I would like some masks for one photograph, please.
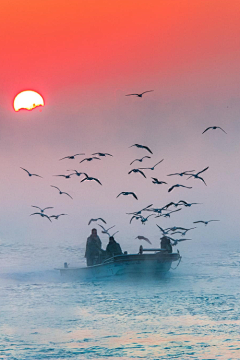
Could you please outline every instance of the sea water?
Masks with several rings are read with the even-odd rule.
[[[198,244],[190,249],[186,242],[180,248],[182,260],[177,269],[173,269],[162,279],[115,278],[97,281],[65,281],[55,269],[71,258],[74,263],[84,264],[83,250],[76,245],[38,246],[27,242],[23,243],[2,241],[0,245],[0,359],[50,359],[198,359],[240,359],[240,271],[240,247],[237,241],[223,242],[214,247]]]

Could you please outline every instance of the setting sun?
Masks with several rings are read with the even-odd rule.
[[[44,101],[42,96],[38,93],[32,90],[27,90],[19,93],[14,99],[13,106],[15,111],[19,111],[20,109],[24,109],[31,110],[39,106],[44,106]]]

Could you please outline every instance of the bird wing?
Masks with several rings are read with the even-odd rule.
[[[150,91],[146,91],[141,94],[142,95],[149,92],[153,92],[155,90],[148,90]]]
[[[155,167],[163,161],[165,159],[162,159],[162,160],[155,164],[153,167]]]
[[[88,159],[86,158],[82,159],[79,163],[81,163],[85,161],[86,160]]]
[[[145,146],[142,146],[142,148],[146,149],[148,151],[152,154],[153,154],[149,147]]]
[[[207,185],[204,179],[203,178],[198,176],[197,178],[203,181],[206,186],[207,186]]]
[[[84,155],[86,154],[84,153],[76,153],[78,154],[74,154],[73,156]]]
[[[132,165],[135,161],[139,161],[139,159],[136,159],[129,164]]]
[[[68,156],[65,157],[60,159],[59,160],[59,161],[70,157]]]
[[[44,207],[46,208],[42,209],[43,211],[47,209],[52,209],[54,207]]]
[[[171,192],[174,188],[175,187],[177,186],[175,185],[174,185],[168,189],[168,192]]]
[[[138,169],[138,172],[144,176],[146,179],[146,176],[142,171]]]
[[[134,95],[138,96],[140,94],[128,94],[124,96],[130,96]]]
[[[29,174],[30,174],[29,171],[21,167],[20,168],[22,169]]]
[[[149,239],[144,237],[143,240],[144,240],[150,244],[152,244],[150,240]]]
[[[135,193],[133,192],[129,192],[129,194],[131,194],[134,198],[138,200],[138,199]]]
[[[179,173],[174,173],[172,174],[168,174],[167,176],[179,175]]]
[[[93,178],[91,179],[97,182],[101,185],[103,184],[96,178]]]
[[[88,179],[88,177],[85,178],[80,181],[81,182],[82,182]]]
[[[38,214],[42,216],[42,214],[38,212],[37,212],[30,214],[30,216],[33,215]]]
[[[141,160],[143,160],[145,158],[152,158],[149,156],[144,156],[144,158],[143,156]]]
[[[159,229],[164,233],[164,230],[157,224],[156,224]]]
[[[62,191],[57,187],[52,185],[49,185],[52,187],[58,189],[58,191]]]
[[[32,174],[32,176],[36,176],[41,178],[43,177],[37,174]]]
[[[151,177],[154,181],[159,182],[159,180],[157,178]]]
[[[73,199],[72,196],[71,196],[67,193],[66,192],[62,192],[62,194],[66,194],[68,196],[72,199]]]
[[[196,174],[197,175],[198,175],[204,172],[208,169],[209,169],[209,166],[205,168]]]
[[[196,222],[192,222],[195,223],[206,223],[203,221],[194,221]]]
[[[31,205],[31,207],[38,208],[39,210],[42,210],[40,207],[37,206],[33,206]],[[44,209],[43,209],[44,210]]]
[[[106,222],[103,218],[99,218],[96,220],[100,220],[106,224]]]
[[[222,130],[223,132],[227,134],[225,130],[224,130],[220,127],[216,127]]]
[[[180,187],[184,187],[190,189],[193,187],[183,186],[185,185],[179,185]]]
[[[205,129],[202,134],[203,134],[207,131],[213,127],[209,127]]]
[[[124,193],[122,192],[115,198],[117,198],[122,194]]]
[[[207,222],[217,221],[221,221],[219,220],[210,220]]]
[[[100,224],[97,225],[100,227],[105,231],[108,231]]]
[[[131,174],[133,171],[133,169],[129,171],[128,174]]]
[[[112,237],[118,233],[120,232],[118,231],[116,231],[113,235],[112,233]]]

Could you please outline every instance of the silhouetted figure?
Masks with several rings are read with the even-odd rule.
[[[96,229],[92,229],[92,233],[91,234],[87,239],[85,255],[87,262],[87,266],[93,266],[91,265],[99,264],[101,261],[101,257],[102,251],[101,246],[102,244],[100,239],[98,235],[97,236],[97,231]]]
[[[109,242],[106,248],[107,256],[108,257],[112,257],[116,255],[122,255],[122,251],[121,247],[115,240],[113,236],[110,236],[109,238]]]
[[[160,242],[161,248],[162,249],[163,249],[167,251],[168,253],[172,253],[172,247],[171,242],[169,237],[165,236],[164,235],[161,239],[161,244]]]

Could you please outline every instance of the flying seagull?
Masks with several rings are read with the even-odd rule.
[[[190,189],[193,187],[188,187],[183,185],[177,184],[175,185],[173,185],[170,189],[169,187],[168,192],[171,192],[174,188],[181,187],[182,187]]]
[[[56,188],[59,192],[60,196],[62,194],[66,194],[68,196],[72,199],[73,199],[72,196],[71,196],[67,193],[66,192],[62,192],[58,187],[51,185],[50,184],[51,187]]]
[[[188,240],[193,240],[191,239],[174,239],[170,238],[170,239],[172,242],[172,246],[176,246],[178,243],[179,242],[185,241]]]
[[[115,225],[107,229],[105,229],[102,225],[98,224],[98,226],[99,226],[103,229],[102,232],[104,234],[106,234],[110,236],[109,231],[111,229],[117,225]]]
[[[89,226],[91,223],[91,222],[95,221],[93,222],[100,220],[104,223],[106,224],[106,222],[103,218],[99,218],[93,219],[94,218],[90,219],[90,221],[88,223]]]
[[[59,159],[59,161],[65,159],[75,159],[76,156],[81,155],[86,155],[83,153],[77,153],[79,154],[70,155],[72,156],[67,156],[63,158]]]
[[[157,224],[155,225],[159,228],[163,235],[167,235],[169,233],[170,229],[169,228],[164,230],[164,229]]]
[[[153,169],[165,159],[162,159],[162,160],[155,164],[153,167],[141,168],[140,169],[144,170],[144,169],[148,170],[147,169],[151,170],[155,170]]]
[[[205,185],[207,186],[207,185],[203,178],[198,175],[206,171],[209,167],[206,167],[206,168],[196,174],[188,174],[190,175],[187,179],[188,181],[189,178],[194,177],[195,179],[199,179],[204,182]]]
[[[221,221],[219,220],[211,220],[207,221],[196,221],[192,223],[202,223],[206,225],[210,222],[217,221]]]
[[[61,214],[57,215],[51,215],[50,218],[52,217],[57,220],[58,220],[59,217],[65,215],[69,215],[67,214]]]
[[[121,195],[132,195],[137,201],[138,199],[135,193],[133,192],[122,192],[115,198],[117,198]]]
[[[167,184],[167,183],[163,181],[159,181],[157,178],[151,177],[153,179],[152,183],[155,184]]]
[[[140,159],[137,159],[133,160],[130,164],[131,165],[136,161],[142,162],[144,158],[152,158],[149,156],[145,156]]]
[[[85,173],[79,172],[76,170],[66,170],[69,171],[73,171],[76,173],[70,174],[70,176],[73,175],[80,176]]]
[[[108,153],[103,153],[97,152],[99,153],[94,153],[91,155],[97,155],[101,157],[106,157],[107,155],[112,157],[114,155],[112,155]]]
[[[152,244],[150,240],[147,238],[143,236],[138,236],[134,239],[144,240],[150,244]]]
[[[52,175],[54,176],[63,177],[67,179],[69,179],[71,176],[72,175],[74,174],[69,174],[67,175]]]
[[[47,209],[51,209],[54,207],[46,207],[42,209],[40,207],[31,205],[32,207],[37,208],[42,212],[40,213],[45,213],[43,212]]]
[[[35,215],[40,215],[41,217],[45,217],[51,222],[52,222],[49,216],[41,212],[38,212],[30,214],[30,216]]]
[[[136,215],[140,215],[142,211],[149,209],[153,204],[151,204],[138,211],[137,212],[127,213],[125,214],[131,214],[129,215],[133,214]]]
[[[102,160],[100,158],[96,157],[88,157],[90,158],[85,158],[79,162],[81,163],[85,161],[89,161],[88,162],[93,160],[94,159]]]
[[[36,176],[42,178],[42,176],[35,174],[30,173],[29,171],[21,167],[20,166],[21,169],[28,173],[29,177],[34,176]]]
[[[132,172],[137,173],[139,173],[146,178],[145,174],[139,169],[133,169],[129,171],[128,174],[131,174]]]
[[[149,92],[153,92],[155,90],[148,90],[150,91],[145,91],[145,92],[138,94],[133,93],[135,94],[128,94],[124,96],[130,96],[134,95],[141,98],[143,95],[144,94]]]
[[[91,180],[95,181],[101,185],[103,184],[99,181],[99,179],[92,177],[88,176],[85,172],[84,174],[86,177],[79,182],[84,182],[86,180],[93,181]]]
[[[193,205],[198,204],[202,204],[200,203],[193,203],[195,202],[191,203],[187,203],[186,201],[181,200],[177,203],[180,205],[182,204],[183,205],[186,207],[191,207]]]
[[[167,175],[168,176],[172,176],[177,175],[181,176],[188,175],[190,174],[187,174],[196,170],[192,170],[190,171],[186,171],[179,173],[175,173]]]
[[[130,148],[134,146],[138,147],[136,148],[141,148],[145,149],[152,154],[153,154],[149,147],[143,145],[137,144],[135,144],[129,147]]]
[[[226,131],[221,128],[222,127],[216,126],[211,126],[213,127],[209,127],[204,130],[202,134],[203,134],[210,129],[217,130],[215,129],[220,129],[221,130],[225,133],[227,134]]]

